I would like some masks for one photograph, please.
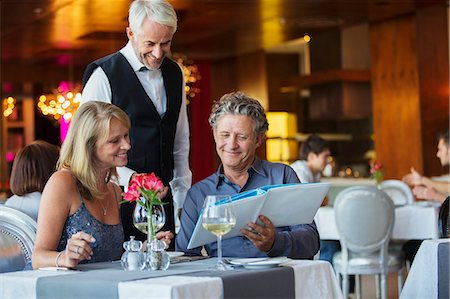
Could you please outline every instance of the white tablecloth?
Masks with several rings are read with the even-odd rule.
[[[118,285],[119,298],[136,299],[140,299],[144,298],[151,299],[181,299],[185,298],[212,299],[222,299],[222,280],[218,277],[203,277],[181,276],[168,276],[162,277],[145,279],[128,282],[120,282]]]
[[[423,242],[416,255],[413,262],[406,281],[399,298],[405,299],[422,298],[439,298],[438,289],[438,248],[440,243],[450,243],[450,239],[441,239],[437,240],[427,240]],[[450,287],[450,281],[447,281],[445,286]],[[447,269],[449,265],[446,265]]]
[[[395,209],[395,222],[392,235],[392,239],[402,240],[419,239],[436,239],[439,237],[438,230],[438,208],[434,206],[424,206],[416,204],[399,207]],[[314,220],[315,220],[321,239],[326,240],[339,240],[339,235],[336,226],[334,213],[334,209],[328,206],[319,208]]]
[[[223,292],[222,281],[220,277],[198,276],[194,273],[188,276],[185,269],[206,270],[216,262],[215,258],[193,262],[171,265],[168,271],[159,271],[160,275],[169,275],[167,276],[141,279],[119,282],[117,286],[119,298],[212,298],[223,298]],[[292,267],[294,271],[295,289],[295,298],[343,298],[332,268],[328,262],[322,261],[290,260],[280,266]],[[51,271],[37,270],[8,273],[0,275],[0,297],[5,299],[22,298],[32,299],[37,298],[36,289],[38,279],[50,276],[69,274],[82,277],[86,272],[76,271]],[[102,291],[101,280],[95,285],[100,296]],[[118,269],[114,269],[110,271],[121,271],[124,278],[129,273]],[[178,271],[179,275],[171,275],[169,271]],[[74,276],[70,281],[77,285],[77,280]],[[270,283],[270,281],[261,281],[260,283]],[[231,276],[233,270],[230,270]]]

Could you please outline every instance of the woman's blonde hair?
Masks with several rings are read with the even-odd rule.
[[[103,193],[99,188],[99,179],[96,170],[96,142],[105,142],[109,136],[110,130],[110,126],[112,119],[116,119],[129,129],[131,124],[129,119],[126,113],[118,107],[109,103],[95,101],[91,101],[81,105],[72,120],[65,140],[61,148],[60,158],[58,162],[58,169],[69,169],[76,178],[78,188],[81,194],[84,198],[91,199],[103,196]],[[117,172],[115,166],[109,170],[109,176],[107,180],[112,177],[117,177]]]

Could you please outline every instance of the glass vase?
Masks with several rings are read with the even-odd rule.
[[[152,205],[152,214],[149,216],[145,208],[138,204],[137,203],[133,215],[133,222],[136,228],[147,234],[147,243],[146,264],[145,268],[148,270],[166,270],[170,264],[170,258],[168,254],[165,250],[166,244],[162,241],[156,239],[156,233],[164,226],[166,217],[164,209],[162,205]]]
[[[148,245],[152,241],[155,234],[164,226],[166,217],[164,209],[162,205],[152,205],[152,214],[150,219],[145,208],[138,204],[137,203],[133,213],[133,223],[136,228],[147,235],[147,241]],[[153,231],[153,236],[151,235]]]

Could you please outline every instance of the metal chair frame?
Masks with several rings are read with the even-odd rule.
[[[403,256],[388,253],[388,247],[395,219],[395,207],[391,198],[384,192],[372,186],[357,186],[348,188],[338,194],[334,207],[336,223],[340,238],[342,251],[334,255],[333,263],[337,278],[340,282],[342,274],[342,289],[344,298],[348,298],[349,286],[348,275],[356,275],[356,286],[357,298],[361,298],[361,287],[359,275],[377,275],[376,282],[377,298],[381,292],[382,299],[387,298],[387,273],[397,271],[399,295],[403,282],[403,269],[405,261]],[[381,275],[381,281],[378,280]]]
[[[37,225],[36,221],[24,213],[15,209],[3,206],[0,206],[0,233],[8,237],[18,244],[25,258],[25,262],[27,263],[31,262],[32,253],[36,237],[36,229]]]

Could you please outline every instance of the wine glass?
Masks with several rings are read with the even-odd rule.
[[[148,216],[147,212],[144,207],[138,204],[137,203],[133,213],[133,223],[136,228],[143,233],[148,234]],[[164,226],[166,219],[164,208],[162,205],[152,205],[152,221],[155,234]],[[149,235],[148,242],[151,242]]]
[[[229,232],[236,224],[236,218],[231,201],[231,197],[227,195],[207,195],[203,205],[202,224],[205,229],[217,236],[218,259],[217,264],[213,269],[216,270],[226,270],[229,268],[222,262],[222,236]]]

